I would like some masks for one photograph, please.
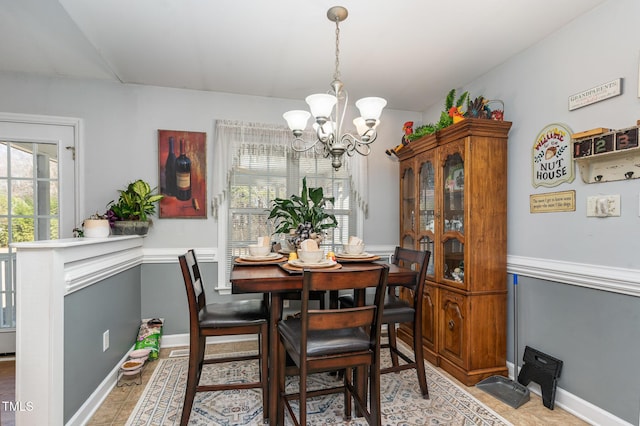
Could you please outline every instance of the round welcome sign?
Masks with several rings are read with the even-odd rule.
[[[572,182],[574,179],[574,170],[571,145],[571,136],[572,132],[566,125],[554,123],[548,125],[541,130],[535,140],[532,151],[532,185],[535,187],[541,186],[548,187],[553,187],[565,182]]]

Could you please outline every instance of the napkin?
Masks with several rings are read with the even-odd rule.
[[[262,246],[269,246],[270,244],[270,237],[268,236],[260,236],[262,237],[258,237],[257,244],[257,245]]]
[[[316,251],[319,249],[317,244],[315,240],[311,239],[305,239],[307,240],[303,240],[300,244],[300,250],[305,251]]]
[[[348,240],[348,244],[351,245],[364,245],[363,240],[355,236],[350,236]]]

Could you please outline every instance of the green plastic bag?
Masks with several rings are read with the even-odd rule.
[[[162,334],[164,319],[152,318],[154,319],[143,319],[139,330],[135,346],[135,349],[151,349],[148,359],[153,360],[158,359]]]

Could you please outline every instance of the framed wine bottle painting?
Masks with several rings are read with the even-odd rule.
[[[159,204],[159,218],[207,218],[206,157],[206,132],[200,132],[165,130],[158,130],[158,155],[160,192],[164,197]]]

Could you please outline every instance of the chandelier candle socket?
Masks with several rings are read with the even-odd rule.
[[[325,157],[332,156],[332,165],[336,171],[342,166],[343,157],[345,153],[350,156],[357,152],[361,155],[366,156],[370,154],[370,145],[377,137],[376,129],[383,109],[387,103],[385,99],[377,97],[366,97],[358,100],[355,104],[359,111],[361,116],[353,120],[358,136],[342,131],[348,100],[348,95],[340,78],[339,63],[339,23],[345,20],[348,15],[347,9],[341,6],[336,6],[329,9],[327,13],[327,18],[336,24],[335,72],[329,93],[323,94],[315,94],[305,97],[311,111],[297,110],[288,111],[283,115],[295,138],[292,143],[292,148],[296,151],[305,151],[313,149]],[[302,137],[308,121],[312,115],[316,121],[312,124],[318,138],[314,141],[305,141]]]

